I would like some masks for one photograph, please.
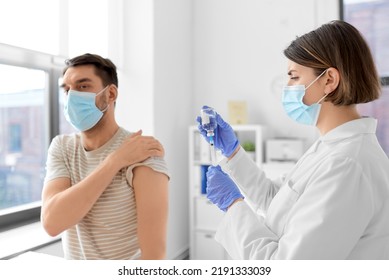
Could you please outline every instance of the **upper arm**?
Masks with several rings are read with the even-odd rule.
[[[133,178],[132,185],[134,187],[138,219],[138,237],[142,253],[142,258],[151,259],[165,258],[166,244],[166,232],[168,212],[168,178],[166,174],[158,172],[146,166],[138,166],[133,171]]]

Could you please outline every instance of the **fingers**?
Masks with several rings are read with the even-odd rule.
[[[220,173],[225,174],[222,170],[220,166],[221,165],[213,166],[212,165],[208,168],[207,172],[207,176],[211,176],[217,173]]]
[[[126,139],[126,144],[123,144],[127,147],[133,147],[141,151],[149,156],[163,157],[164,155],[164,149],[162,144],[156,139],[152,136],[145,136],[141,135],[142,133],[142,129],[131,135]]]
[[[150,142],[156,139],[152,136],[143,136],[142,133],[143,133],[142,130],[140,130],[136,132],[127,137],[127,141],[146,141]]]
[[[216,115],[216,121],[219,126],[223,128],[227,126],[228,125],[218,113]]]
[[[200,116],[197,116],[196,120],[198,123],[198,129],[201,134],[202,134],[205,139],[207,139],[207,131],[202,127],[202,123],[201,118]]]
[[[196,120],[201,126],[202,122],[201,116],[197,116],[196,119]]]
[[[161,149],[150,149],[149,152],[149,157],[164,157],[165,153],[163,148],[159,148]]]
[[[223,128],[228,126],[228,123],[224,121],[222,117],[216,112],[216,120],[217,124],[221,126]],[[201,121],[201,117],[199,116],[197,116],[196,120],[199,124],[199,129],[202,129],[201,125],[202,123]],[[203,109],[210,108],[210,107],[205,105],[201,108]]]
[[[163,146],[158,140],[151,136],[141,136],[137,139],[139,142],[135,143],[140,146],[149,157],[164,157],[165,152]]]
[[[130,138],[132,138],[142,135],[142,130],[141,129],[136,132],[130,135]]]
[[[153,156],[163,156],[164,154],[164,149],[162,145],[159,141],[155,139],[153,142],[147,144],[148,146],[148,148],[147,148]]]

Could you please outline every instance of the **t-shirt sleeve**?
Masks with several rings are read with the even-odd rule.
[[[63,150],[65,148],[63,144],[60,136],[56,136],[52,141],[49,147],[48,152],[46,164],[46,174],[44,182],[45,184],[49,181],[61,177],[70,178],[70,174],[66,164],[66,161]]]
[[[167,165],[165,160],[163,158],[159,157],[150,157],[144,161],[130,166],[127,168],[126,177],[131,187],[134,185],[132,184],[133,178],[133,170],[135,167],[142,166],[147,166],[154,170],[154,171],[165,174],[169,179],[170,177]]]

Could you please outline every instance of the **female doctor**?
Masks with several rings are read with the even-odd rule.
[[[274,181],[266,178],[265,173],[249,158],[241,147],[230,125],[217,115],[218,126],[215,132],[215,145],[228,158],[218,166],[208,168],[207,198],[226,212],[216,234],[216,239],[234,259],[389,259],[389,160],[379,144],[375,134],[377,123],[375,119],[360,116],[356,108],[356,104],[369,102],[378,98],[380,93],[380,83],[369,48],[360,33],[351,25],[342,21],[333,21],[294,40],[284,52],[289,61],[288,68],[289,81],[283,90],[282,104],[287,114],[295,121],[303,124],[316,126],[321,135],[286,176]],[[206,134],[198,117],[200,133]],[[265,216],[257,215],[259,211],[265,212]]]

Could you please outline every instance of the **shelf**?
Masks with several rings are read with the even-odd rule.
[[[229,257],[225,251],[214,239],[218,224],[224,216],[223,212],[210,202],[202,192],[204,189],[204,171],[200,170],[202,165],[211,165],[209,149],[209,145],[203,138],[198,131],[197,126],[191,126],[189,129],[189,194],[190,234],[190,259],[228,259]],[[233,128],[240,143],[247,141],[254,142],[256,149],[253,158],[257,165],[261,166],[264,160],[264,145],[266,138],[266,130],[263,126],[257,125],[234,125]],[[220,161],[224,158],[219,151],[217,159]]]

